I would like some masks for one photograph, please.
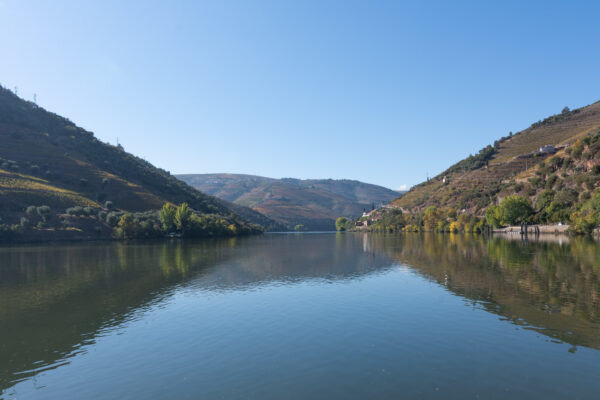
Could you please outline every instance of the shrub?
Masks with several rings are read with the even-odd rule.
[[[346,225],[348,221],[347,218],[343,217],[338,217],[335,223],[336,229],[338,231],[345,231],[346,229]]]
[[[45,205],[39,207],[37,207],[36,212],[37,210],[37,214],[41,217],[44,222],[47,222],[51,217],[51,210],[49,206]]]
[[[114,212],[109,212],[106,217],[106,223],[112,226],[115,226],[118,222],[121,216],[121,213],[112,211]]]
[[[557,176],[558,175],[552,174],[548,176],[546,183],[546,189],[552,189],[558,180],[560,178]]]
[[[591,196],[590,192],[582,192],[580,198],[581,196],[581,200],[585,201],[590,199],[591,197]]]
[[[529,179],[529,181],[533,187],[538,188],[539,188],[543,185],[544,181],[539,177],[533,177]]]
[[[554,198],[555,192],[551,190],[544,190],[538,197],[535,204],[535,208],[539,211],[541,211],[550,205],[550,204]]]
[[[462,230],[461,224],[457,221],[452,221],[454,222],[451,222],[448,228],[449,232],[454,233],[458,232],[461,230]]]
[[[524,184],[522,183],[516,183],[514,186],[515,193],[516,191],[517,193],[522,191],[524,187]]]
[[[69,215],[75,216],[79,216],[83,215],[83,208],[80,206],[77,206],[66,209],[66,213]]]
[[[564,159],[559,156],[553,156],[549,161],[549,163],[553,170],[555,171],[561,167],[563,163]]]
[[[37,207],[32,205],[26,208],[26,214],[31,217],[36,216],[37,214]]]

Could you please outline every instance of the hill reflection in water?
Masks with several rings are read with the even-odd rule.
[[[354,282],[376,274],[384,274],[400,265],[440,285],[466,301],[517,325],[532,329],[550,338],[571,344],[574,352],[578,345],[600,350],[600,244],[584,238],[555,241],[520,241],[503,238],[486,239],[480,236],[448,235],[406,235],[328,234],[302,235],[289,234],[240,239],[138,243],[112,243],[29,246],[0,248],[0,389],[4,390],[43,371],[59,367],[126,323],[143,317],[145,311],[169,301],[178,293],[201,292],[213,293],[243,292],[274,286],[296,285],[305,282],[337,283]]]

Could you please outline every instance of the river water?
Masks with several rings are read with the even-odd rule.
[[[600,395],[600,244],[585,238],[548,237],[541,241],[458,235],[424,235],[326,234],[272,234],[241,239],[126,243],[59,244],[0,247],[0,399],[363,399],[367,398],[394,399],[532,399],[598,399]]]

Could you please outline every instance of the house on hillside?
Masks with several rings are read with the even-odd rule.
[[[553,154],[557,152],[558,151],[556,147],[552,145],[544,145],[540,147],[538,151],[538,154]]]
[[[362,221],[358,220],[355,224],[356,227],[367,227],[371,225],[371,221],[370,220],[366,220]]]
[[[364,210],[362,216],[363,217],[370,217],[376,210],[377,209],[372,209],[374,210],[368,211]]]
[[[552,145],[543,145],[538,149],[530,153],[517,156],[516,158],[522,159],[523,158],[528,158],[538,156],[544,156],[552,154],[554,154],[560,150],[565,148],[567,147],[566,145],[558,146],[559,147]]]

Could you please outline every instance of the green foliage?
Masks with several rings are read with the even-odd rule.
[[[555,192],[552,190],[544,190],[538,197],[536,201],[535,206],[538,211],[542,211],[543,210],[550,205],[552,201],[554,198]]]
[[[546,118],[531,125],[532,128],[538,128],[547,125],[565,120],[571,116],[580,112],[580,109],[573,110],[571,111],[568,107],[564,107],[560,114],[556,114]]]
[[[136,237],[136,225],[131,214],[125,212],[121,217],[118,223],[118,228],[119,236],[125,239],[131,239]]]
[[[438,208],[434,206],[429,206],[425,211],[423,215],[423,226],[426,231],[433,231],[438,227],[439,221],[442,216],[442,212]]]
[[[546,183],[546,189],[552,189],[555,185],[559,179],[558,175],[552,174],[548,176]]]
[[[305,230],[304,225],[300,224],[297,224],[294,228],[294,230],[297,232],[301,232]],[[336,224],[337,226],[337,222],[336,220]]]
[[[488,145],[484,148],[480,150],[478,154],[472,155],[461,161],[452,166],[442,173],[441,176],[459,172],[464,172],[473,170],[481,168],[484,166],[486,166],[489,161],[497,151],[497,146]]]
[[[406,226],[412,222],[417,223],[417,222],[410,218],[404,215],[401,210],[397,209],[389,209],[387,210],[381,210],[380,221],[374,221],[371,227],[371,230],[385,232],[399,232],[403,230]]]
[[[159,217],[163,230],[168,233],[174,231],[175,227],[176,227],[175,223],[175,219],[176,209],[172,205],[165,203],[160,211]]]
[[[600,225],[600,188],[594,192],[594,193],[589,200],[588,200],[582,205],[581,210],[574,212],[571,216],[571,228],[573,232],[581,234],[591,234],[595,228]]]
[[[192,212],[187,203],[183,203],[176,209],[174,220],[177,230],[184,233],[185,231],[189,229],[191,220]]]
[[[106,217],[106,222],[108,225],[115,226],[119,221],[123,213],[114,211],[110,212],[109,212]]]
[[[487,224],[496,228],[501,226],[501,216],[500,207],[499,207],[495,205],[490,205],[492,206],[489,206],[485,213],[485,219]]]
[[[335,223],[336,229],[338,231],[345,231],[346,229],[346,224],[348,223],[348,219],[344,217],[338,217]]]
[[[499,207],[500,223],[504,225],[513,225],[519,222],[525,222],[533,212],[533,208],[529,199],[518,195],[512,195],[504,198]]]
[[[539,188],[543,186],[544,181],[542,178],[538,177],[533,177],[529,179],[530,184],[535,188]]]

